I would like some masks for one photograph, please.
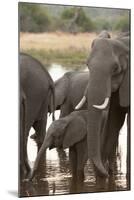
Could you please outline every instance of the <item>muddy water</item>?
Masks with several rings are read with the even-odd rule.
[[[100,181],[96,184],[94,173],[90,161],[87,161],[85,168],[85,179],[82,187],[75,188],[75,184],[71,183],[71,177],[70,165],[68,155],[68,149],[64,151],[59,151],[56,149],[51,150],[47,150],[46,155],[44,155],[44,160],[42,160],[39,171],[36,178],[33,182],[23,182],[21,186],[21,195],[24,196],[50,195],[66,194],[73,193],[93,192],[104,191],[109,191],[128,190],[128,185],[126,177],[126,151],[127,147],[126,140],[127,142],[126,133],[127,133],[126,126],[126,120],[120,133],[119,142],[119,146],[117,151],[116,166],[116,171],[115,175],[106,180],[100,182]],[[36,157],[37,152],[37,148],[35,142],[29,138],[28,141],[28,150],[29,162],[32,168]],[[52,65],[49,72],[55,81],[57,79],[64,74],[67,70],[62,68],[62,66]],[[52,121],[51,116],[48,118],[47,129]],[[56,111],[56,119],[59,115],[59,111]],[[30,135],[35,132],[31,129]]]

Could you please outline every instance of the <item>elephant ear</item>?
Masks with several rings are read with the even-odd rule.
[[[86,124],[83,118],[82,118],[78,116],[71,120],[70,122],[67,128],[66,127],[65,135],[63,141],[63,148],[67,148],[70,147],[79,142],[85,137],[87,133],[86,128]]]
[[[130,50],[129,45],[129,38],[124,38],[126,39],[122,41],[116,40],[118,39],[109,41],[112,43],[114,50],[115,54],[118,56],[120,65],[122,70],[123,70],[124,76],[121,84],[119,89],[119,93],[120,105],[124,107],[127,107],[129,104],[129,89],[130,87],[129,82],[130,78],[129,71],[129,54]]]
[[[121,85],[119,89],[119,93],[120,105],[123,107],[125,107],[129,106],[130,100],[130,96],[129,92],[130,86],[129,79],[130,81],[129,77],[130,79],[129,67],[128,67],[124,75],[124,77]]]
[[[56,109],[59,109],[59,105],[60,107],[64,102],[67,96],[68,88],[68,79],[66,75],[65,73],[65,75],[56,81],[55,80],[54,86],[55,84],[55,105]]]

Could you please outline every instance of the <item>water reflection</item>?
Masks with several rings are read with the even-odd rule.
[[[126,125],[126,121],[121,131],[119,139],[119,145],[117,153],[116,166],[116,173],[112,176],[111,176],[106,180],[98,180],[97,184],[95,178],[93,169],[91,164],[89,160],[87,162],[84,170],[85,178],[83,185],[78,185],[72,182],[71,179],[72,175],[71,175],[69,159],[69,155],[68,149],[64,151],[59,149],[47,150],[43,160],[37,173],[36,178],[33,182],[21,182],[20,192],[22,197],[23,196],[51,195],[63,194],[76,193],[90,192],[107,191],[128,190],[127,182],[126,177],[126,152],[127,148],[126,147],[127,143],[126,132],[127,134]],[[29,138],[28,141],[28,151],[29,161],[32,168],[36,157],[37,152],[37,148],[35,142]],[[54,64],[48,69],[53,79],[56,80],[66,72],[67,70],[61,66]],[[52,121],[51,115],[49,118],[48,116],[47,129]],[[56,118],[58,118],[60,113],[59,111],[56,111]],[[34,130],[32,128],[29,135],[33,134]]]

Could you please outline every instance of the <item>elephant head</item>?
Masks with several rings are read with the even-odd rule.
[[[85,120],[79,117],[77,117],[77,113],[76,111],[75,113],[75,117],[71,114],[63,118],[57,120],[52,123],[48,129],[47,133],[42,146],[37,156],[30,178],[32,180],[34,176],[39,164],[42,157],[47,148],[51,149],[57,147],[65,149],[70,147],[82,140],[86,135],[87,134]],[[77,121],[76,119],[77,118]]]
[[[88,123],[88,132],[87,136],[88,150],[88,155],[92,160],[98,171],[100,175],[107,176],[108,174],[102,162],[101,156],[100,133],[101,120],[102,116],[103,110],[108,110],[109,108],[112,92],[119,91],[119,100],[120,106],[125,107],[129,106],[129,62],[128,64],[129,58],[129,39],[128,37],[120,41],[116,39],[115,40],[111,39],[102,38],[98,38],[93,41],[90,55],[87,61],[87,63],[90,73],[89,81],[87,90],[88,102],[88,112],[89,116]]]
[[[102,31],[101,31],[99,35],[98,36],[98,37],[103,38],[111,38],[111,37],[108,31],[104,30]]]

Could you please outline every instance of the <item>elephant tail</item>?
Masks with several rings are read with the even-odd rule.
[[[51,98],[50,96],[51,102],[50,109],[50,113],[52,113],[52,118],[54,122],[55,118],[55,90],[54,85],[51,85]]]

